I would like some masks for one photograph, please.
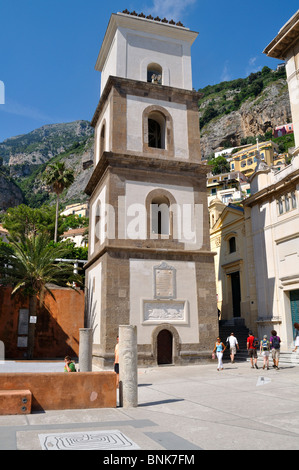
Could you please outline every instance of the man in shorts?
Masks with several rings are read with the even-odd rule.
[[[237,339],[234,335],[233,331],[227,339],[228,344],[229,342],[230,353],[231,363],[234,363],[234,357],[236,354],[237,349],[239,349],[239,347]]]
[[[249,331],[249,336],[247,339],[247,346],[248,354],[250,358],[251,366],[251,368],[254,368],[258,369],[257,362],[257,347],[254,346],[254,342],[255,338],[251,331],[250,333]]]

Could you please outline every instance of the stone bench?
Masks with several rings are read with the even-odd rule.
[[[13,390],[22,396],[21,392],[25,389],[32,393],[31,411],[97,408],[115,408],[117,391],[116,386],[116,376],[115,372],[109,371],[102,372],[86,372],[68,373],[64,372],[52,373],[0,373],[0,389],[4,394],[1,404],[1,410],[8,410],[8,400]],[[3,412],[2,414],[17,414],[15,413]]]
[[[32,394],[30,390],[0,390],[0,415],[7,415],[30,414],[31,412],[32,398]]]

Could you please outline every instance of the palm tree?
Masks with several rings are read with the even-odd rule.
[[[10,237],[8,245],[4,243],[0,244],[0,273],[2,285],[13,285],[12,295],[20,293],[29,298],[29,316],[37,316],[38,310],[38,300],[42,306],[45,293],[49,293],[55,300],[55,296],[51,290],[51,285],[67,287],[72,287],[74,280],[78,286],[81,284],[81,277],[73,273],[73,265],[69,263],[56,261],[67,256],[68,247],[64,244],[52,246],[49,242],[49,236],[45,234],[39,234],[29,237],[23,236],[19,239],[15,237]],[[35,330],[35,323],[29,323],[28,340],[28,357],[33,358]]]
[[[65,163],[61,162],[56,162],[56,163],[49,165],[48,168],[43,176],[43,179],[46,184],[51,187],[51,189],[56,195],[56,209],[55,230],[54,241],[57,242],[58,221],[59,201],[60,196],[64,189],[68,188],[72,184],[74,180],[74,173],[72,169],[66,168]]]

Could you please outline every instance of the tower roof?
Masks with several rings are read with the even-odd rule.
[[[173,20],[169,21],[165,19],[161,20],[158,17],[151,19],[151,16],[145,17],[145,15],[139,16],[134,12],[131,14],[125,10],[126,12],[114,14],[111,15],[109,22],[98,57],[96,62],[95,69],[102,72],[103,67],[117,29],[118,28],[123,28],[138,31],[140,31],[158,36],[171,38],[187,42],[192,45],[199,33],[190,30],[190,29],[183,26],[180,22],[176,23]]]

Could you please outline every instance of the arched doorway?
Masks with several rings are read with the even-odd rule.
[[[157,339],[157,361],[158,365],[163,364],[172,364],[173,362],[173,353],[172,355],[173,347],[173,336],[171,332],[168,330],[164,329],[159,332]]]

